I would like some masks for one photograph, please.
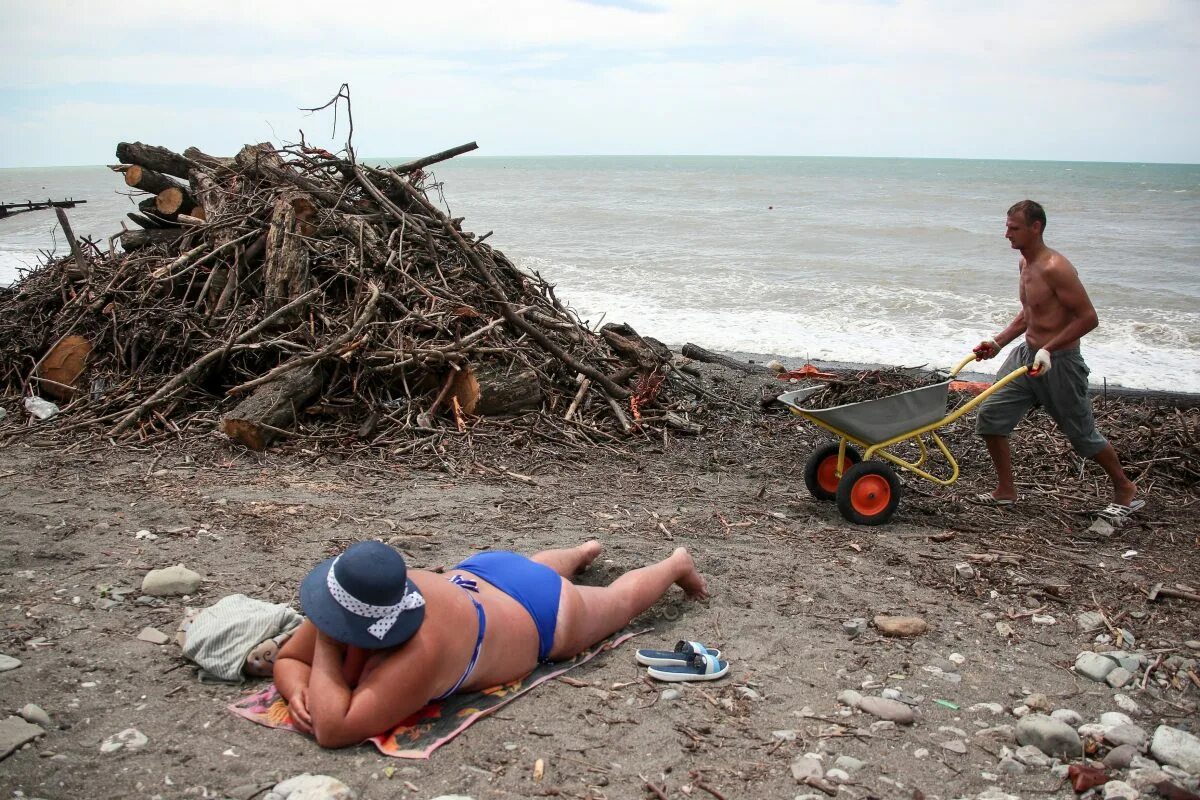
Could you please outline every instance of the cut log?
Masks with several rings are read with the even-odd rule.
[[[144,199],[138,203],[139,212],[152,223],[155,227],[164,228],[173,228],[177,226],[176,214],[165,214],[159,211],[157,204],[157,196],[152,196]]]
[[[122,235],[120,240],[124,250],[131,251],[154,245],[169,245],[175,242],[185,233],[179,228],[169,228],[167,229],[130,230]]]
[[[766,375],[775,376],[774,372],[765,366],[741,361],[716,353],[707,350],[691,343],[686,343],[680,352],[684,357],[708,363],[717,364],[749,374]]]
[[[320,391],[324,384],[324,376],[319,370],[309,371],[301,369],[286,373],[278,380],[261,385],[220,420],[222,430],[230,439],[257,451],[264,450],[283,432],[293,425],[298,411],[308,404]]]
[[[60,340],[50,351],[40,363],[37,370],[37,377],[41,379],[40,391],[59,400],[70,400],[75,391],[74,385],[85,368],[88,357],[93,349],[88,339],[79,335],[69,335]]]
[[[197,202],[189,190],[181,186],[174,186],[165,189],[157,194],[155,200],[155,205],[160,215],[169,216],[181,213],[190,214],[191,210],[197,206]]]
[[[532,369],[496,364],[484,364],[465,368],[456,376],[452,390],[462,409],[467,414],[483,416],[499,416],[515,414],[540,408],[543,402],[543,396],[537,375]]]
[[[190,215],[206,219],[211,215],[216,216],[224,205],[226,195],[222,188],[212,176],[201,170],[197,169],[190,172],[190,179],[191,187],[198,205]]]
[[[116,156],[121,163],[133,164],[182,179],[187,179],[189,170],[194,166],[187,158],[165,148],[136,142],[122,142],[117,145]]]
[[[299,230],[302,217],[311,218],[315,213],[315,207],[309,199],[296,192],[285,192],[276,201],[267,238],[264,266],[264,295],[267,310],[272,311],[287,304],[309,289],[308,251]],[[303,313],[303,309],[298,309],[295,316]]]
[[[182,188],[181,184],[174,179],[162,173],[136,165],[129,165],[123,171],[124,180],[127,186],[156,195],[167,189],[174,188]]]

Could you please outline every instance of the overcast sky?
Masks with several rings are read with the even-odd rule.
[[[341,145],[345,128],[331,141],[331,117],[296,110],[324,103],[344,80],[352,86],[356,149],[364,158],[421,155],[475,139],[484,155],[633,154],[831,155],[1200,162],[1200,0],[895,0],[591,0],[446,0],[435,2],[344,0],[207,0],[195,3],[131,0],[0,0],[5,59],[0,76],[0,167],[109,163],[120,139],[231,154],[245,141],[297,141],[301,127],[311,142]]]

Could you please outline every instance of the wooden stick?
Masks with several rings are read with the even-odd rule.
[[[479,147],[476,142],[471,142],[428,156],[402,164],[393,168],[398,173],[408,173],[454,157],[461,154],[475,150]]]
[[[55,207],[56,215],[67,239],[70,245],[71,251],[80,270],[82,277],[90,279],[91,275],[90,267],[74,235],[66,213],[64,209],[60,207]]]
[[[564,416],[564,420],[570,421],[573,416],[591,384],[591,380],[581,373],[575,378],[579,383],[579,388],[575,395]]]

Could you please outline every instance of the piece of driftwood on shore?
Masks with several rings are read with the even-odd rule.
[[[689,358],[707,363],[718,364],[744,373],[765,376],[774,376],[774,372],[765,366],[737,360],[721,354],[710,351],[692,343],[688,343],[683,346],[681,353],[684,357]]]

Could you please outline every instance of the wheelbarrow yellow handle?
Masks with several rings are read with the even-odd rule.
[[[951,378],[955,377],[969,364],[977,360],[977,356],[973,353],[965,358],[949,373]],[[1029,367],[1020,367],[1011,374],[1016,377],[1025,372],[1034,377],[1041,375],[1041,370],[1036,370]]]

